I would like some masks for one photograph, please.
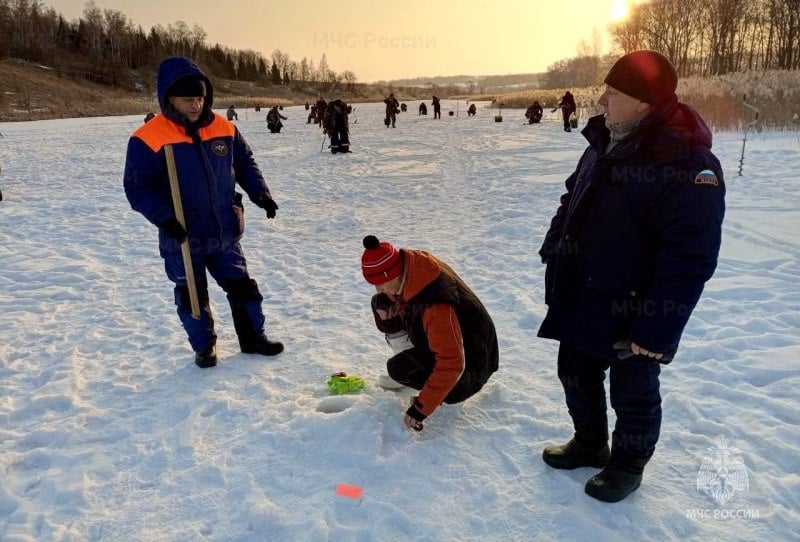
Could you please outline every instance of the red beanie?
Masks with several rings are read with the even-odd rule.
[[[375,285],[383,284],[402,275],[403,268],[402,259],[398,250],[388,242],[380,242],[377,237],[370,235],[363,238],[363,245],[365,249],[361,259],[362,271],[364,277],[368,283]]]
[[[604,81],[608,85],[626,94],[650,105],[657,106],[668,102],[674,95],[677,85],[677,74],[671,62],[664,56],[656,51],[648,50],[640,50],[625,55],[619,58],[610,70]]]

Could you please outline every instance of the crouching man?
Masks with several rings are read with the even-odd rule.
[[[479,391],[498,367],[499,352],[494,324],[486,309],[476,295],[450,267],[428,252],[404,248],[399,250],[371,235],[363,239],[362,272],[367,282],[375,286],[377,293],[372,299],[372,308],[377,328],[386,334],[387,340],[396,352],[387,362],[388,376],[382,375],[378,383],[384,387],[409,387],[420,391],[405,413],[404,422],[407,427],[419,431],[423,429],[423,421],[444,402],[450,404],[462,402]]]

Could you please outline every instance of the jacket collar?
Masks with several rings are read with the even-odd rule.
[[[617,159],[628,156],[642,149],[647,149],[648,158],[656,163],[673,160],[687,153],[690,145],[699,145],[711,149],[712,137],[710,130],[694,109],[686,104],[678,102],[677,97],[673,97],[670,101],[656,108],[640,121],[638,128],[631,136],[622,141],[608,153],[607,158]],[[610,140],[610,134],[602,114],[590,118],[582,132],[592,149],[600,156],[604,156]]]

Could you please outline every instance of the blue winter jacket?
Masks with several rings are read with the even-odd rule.
[[[270,192],[253,158],[251,149],[234,124],[212,112],[213,88],[210,81],[196,64],[184,57],[172,57],[161,63],[157,78],[158,97],[161,113],[133,133],[128,143],[124,180],[124,189],[131,207],[157,226],[175,215],[164,151],[165,145],[172,145],[191,254],[207,254],[224,249],[242,238],[244,225],[242,195],[234,190],[237,182],[253,201]],[[206,93],[204,108],[198,121],[191,123],[171,106],[166,93],[173,84],[186,75],[200,76],[205,81]],[[160,230],[159,247],[162,256],[180,253],[180,244]]]
[[[682,333],[706,283],[714,272],[720,247],[725,189],[720,163],[711,152],[711,132],[693,109],[675,99],[643,118],[636,133],[605,153],[610,138],[602,115],[591,118],[582,132],[589,142],[575,172],[566,180],[566,191],[539,252],[546,267],[546,292],[547,314],[539,329],[539,336],[558,340],[608,359],[616,359],[615,342],[630,340],[649,351],[674,355]]]

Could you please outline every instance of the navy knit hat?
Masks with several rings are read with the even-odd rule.
[[[202,77],[198,75],[187,75],[177,80],[174,84],[170,86],[167,92],[167,96],[178,97],[193,97],[206,96],[206,86]]]
[[[609,72],[604,81],[608,85],[626,94],[650,105],[656,106],[666,103],[674,96],[678,78],[674,67],[666,57],[656,51],[648,50],[640,50],[625,55],[618,59]]]

